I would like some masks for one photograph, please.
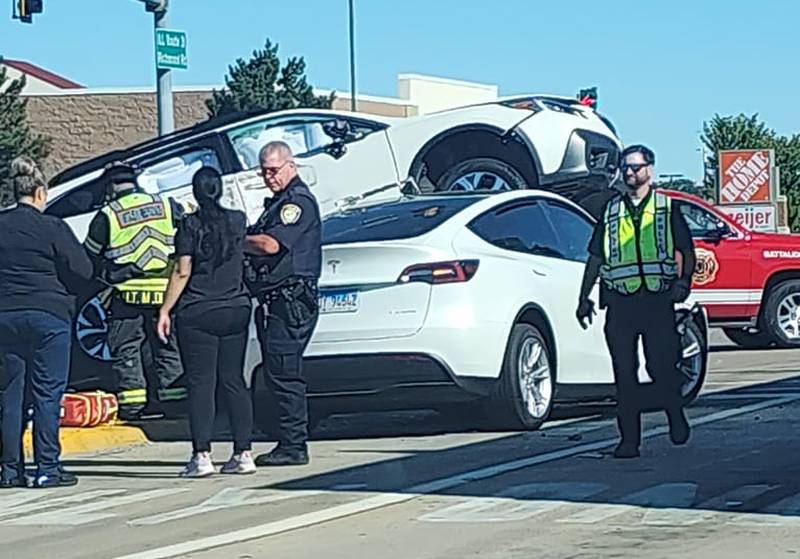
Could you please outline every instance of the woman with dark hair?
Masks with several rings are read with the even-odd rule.
[[[157,326],[159,336],[166,339],[172,327],[171,314],[175,310],[175,326],[189,387],[190,422],[193,442],[193,456],[180,475],[184,477],[205,477],[215,472],[211,457],[211,440],[215,417],[215,393],[218,378],[222,384],[234,438],[233,456],[221,469],[221,473],[248,474],[256,470],[251,451],[252,403],[244,379],[243,372],[251,308],[250,298],[242,279],[246,217],[243,212],[225,209],[218,204],[223,191],[221,175],[214,168],[204,167],[193,176],[193,195],[200,209],[185,218],[178,228],[175,240],[177,263],[171,276]]]

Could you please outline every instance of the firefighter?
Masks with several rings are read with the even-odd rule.
[[[599,274],[601,280],[600,307],[606,309],[605,336],[613,363],[618,405],[618,423],[621,439],[613,454],[618,458],[638,458],[641,441],[641,411],[648,409],[665,409],[668,418],[670,439],[676,445],[686,444],[690,434],[690,428],[684,412],[680,390],[681,378],[677,366],[681,357],[680,340],[676,327],[675,304],[686,300],[689,295],[695,263],[694,249],[688,226],[680,211],[673,207],[669,197],[652,187],[654,152],[642,144],[626,147],[621,156],[625,192],[610,199],[596,225],[589,247],[590,257],[586,265],[576,316],[584,330],[594,314],[594,304],[588,297]],[[654,383],[649,388],[638,384],[638,344],[642,337],[648,373]]]
[[[157,336],[155,327],[173,263],[175,229],[183,214],[181,206],[164,195],[151,195],[142,191],[136,181],[136,168],[119,162],[108,165],[100,180],[105,182],[110,202],[98,212],[91,223],[84,246],[93,258],[97,280],[115,287],[109,310],[109,341],[113,373],[116,380],[120,419],[139,419],[148,402],[148,393],[142,356],[143,350],[149,349],[155,375],[158,380],[157,398],[163,403],[186,399],[187,391],[177,383],[184,373],[174,331],[164,344]]]

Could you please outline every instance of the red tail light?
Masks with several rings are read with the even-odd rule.
[[[420,264],[409,266],[403,271],[398,279],[399,283],[406,283],[418,281],[433,284],[453,283],[469,281],[475,274],[478,268],[479,260],[464,260],[462,261],[452,261]]]

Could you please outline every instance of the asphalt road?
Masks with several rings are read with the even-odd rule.
[[[739,351],[725,345],[716,347],[710,358],[711,370],[702,396],[689,411],[694,430],[688,446],[676,448],[669,444],[662,414],[647,415],[642,458],[618,461],[609,456],[617,438],[613,420],[599,415],[554,420],[537,432],[476,433],[429,412],[334,417],[323,422],[311,447],[312,464],[300,468],[262,469],[253,476],[183,480],[175,477],[191,451],[188,442],[162,442],[115,453],[69,460],[66,465],[82,477],[78,487],[50,491],[14,490],[0,492],[0,557],[29,558],[276,558],[351,559],[355,554],[384,558],[647,557],[797,557],[800,547],[800,351]],[[226,460],[231,446],[223,442],[215,446],[216,461]],[[270,443],[257,443],[256,451],[269,450]]]

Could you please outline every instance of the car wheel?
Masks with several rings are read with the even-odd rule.
[[[681,395],[684,405],[688,405],[694,401],[700,393],[706,377],[708,348],[707,341],[699,324],[690,317],[679,325],[681,356],[678,367],[681,374]],[[678,321],[689,311],[678,311]]]
[[[436,191],[493,192],[497,192],[521,189],[528,187],[524,178],[514,167],[500,160],[491,158],[474,158],[461,162],[443,173],[437,183]]]
[[[499,381],[489,407],[486,411],[492,423],[502,428],[535,430],[549,417],[552,409],[555,378],[549,347],[544,336],[538,328],[530,324],[515,324],[510,336]]]
[[[790,280],[781,283],[774,287],[769,293],[762,317],[765,328],[765,333],[771,337],[779,346],[788,348],[800,347],[800,280]]]
[[[725,328],[723,331],[729,339],[737,345],[747,349],[765,349],[770,347],[773,343],[772,339],[767,335],[762,332],[751,332],[747,330],[739,328]]]

